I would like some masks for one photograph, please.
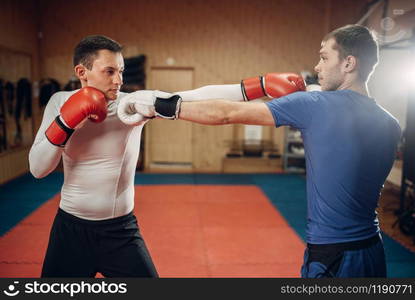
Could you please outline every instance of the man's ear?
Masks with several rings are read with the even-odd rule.
[[[84,65],[80,64],[79,64],[75,66],[74,69],[76,76],[82,81],[87,81],[86,67]]]
[[[357,68],[357,60],[355,56],[350,55],[345,58],[344,67],[344,71],[347,73],[349,73],[353,71]]]

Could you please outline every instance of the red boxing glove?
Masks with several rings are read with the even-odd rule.
[[[53,144],[57,146],[64,146],[74,131],[74,128],[87,118],[94,122],[100,122],[104,121],[107,115],[107,102],[104,94],[98,89],[91,87],[84,87],[77,92],[70,96],[60,109],[60,113],[51,124],[45,133],[48,140]]]
[[[264,76],[252,77],[241,81],[241,87],[243,96],[245,101],[248,101],[260,98],[266,96],[270,98],[278,98],[294,92],[301,91],[305,91],[305,84],[303,79],[300,75],[293,73],[269,73]]]

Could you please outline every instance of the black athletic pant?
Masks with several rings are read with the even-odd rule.
[[[105,277],[158,277],[157,272],[147,249],[144,241],[140,234],[136,218],[132,212],[127,215],[108,220],[96,221],[85,220],[74,216],[59,208],[51,230],[49,242],[42,270],[42,277],[94,277],[98,271]]]

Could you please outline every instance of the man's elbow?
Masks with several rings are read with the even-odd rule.
[[[221,121],[220,125],[222,125],[233,124],[232,120],[230,116],[225,116],[225,117],[221,119]]]
[[[36,179],[40,179],[45,177],[49,174],[47,172],[43,172],[37,168],[34,168],[31,164],[29,167],[30,172]]]
[[[237,114],[235,110],[233,109],[226,109],[222,111],[221,118],[221,125],[234,124],[238,122],[237,118]]]
[[[211,115],[209,119],[212,121],[208,122],[213,125],[222,125],[231,124],[231,116],[225,113],[221,112],[220,114],[212,115]]]
[[[223,108],[218,111],[215,117],[216,120],[218,125],[222,125],[233,124],[234,122],[234,114],[233,110],[229,107],[228,106],[224,106]]]
[[[51,172],[48,172],[48,170],[44,168],[42,168],[42,166],[39,162],[33,161],[33,157],[31,157],[31,152],[29,155],[29,170],[32,175],[37,179],[40,179],[45,177]]]

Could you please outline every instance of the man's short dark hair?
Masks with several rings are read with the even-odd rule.
[[[87,69],[91,70],[98,51],[105,49],[116,53],[122,51],[122,46],[117,42],[105,36],[101,35],[92,35],[86,37],[80,41],[78,45],[75,47],[74,52],[73,62],[74,66],[80,64],[84,65]]]
[[[359,25],[347,25],[334,30],[324,37],[323,41],[326,41],[332,38],[336,41],[335,49],[339,51],[340,58],[343,59],[350,55],[351,55],[357,58],[359,66],[358,72],[361,79],[365,81],[368,79],[378,61],[378,45],[374,35],[367,27]]]

